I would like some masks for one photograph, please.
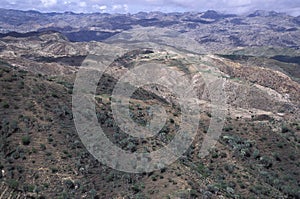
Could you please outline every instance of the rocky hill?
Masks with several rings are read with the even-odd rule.
[[[140,13],[132,15],[53,13],[46,14],[30,11],[1,10],[0,20],[2,33],[0,41],[0,113],[1,117],[0,132],[0,199],[13,198],[300,198],[300,123],[299,24],[296,18],[280,13],[258,11],[247,16],[226,15],[211,11],[200,13]],[[106,64],[106,69],[96,86],[94,95],[85,90],[84,97],[94,102],[97,120],[111,142],[129,153],[153,152],[162,149],[174,139],[183,122],[184,109],[180,105],[180,98],[166,86],[173,84],[172,74],[176,74],[179,80],[185,76],[197,99],[187,99],[186,103],[196,100],[200,109],[198,117],[199,123],[196,135],[187,151],[175,163],[154,171],[135,174],[114,170],[95,158],[86,147],[77,132],[72,98],[77,91],[75,87],[77,74],[95,60]],[[118,124],[114,117],[113,106],[117,101],[112,96],[116,87],[123,77],[141,64],[163,65],[161,72],[156,74],[166,85],[146,85],[136,89],[129,101],[129,115],[134,122],[145,128],[153,118],[150,107],[159,105],[165,109],[166,122],[155,136],[148,138],[137,138],[126,133]],[[218,130],[216,143],[208,149],[208,154],[202,157],[202,147],[210,136],[213,123]],[[225,94],[216,98],[215,90],[220,85]],[[99,69],[91,68],[92,74],[99,74]],[[152,68],[147,68],[151,80],[151,72]]]

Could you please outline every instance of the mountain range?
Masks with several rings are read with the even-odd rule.
[[[78,14],[70,12],[60,13],[42,13],[35,11],[21,11],[1,9],[0,26],[0,33],[4,36],[8,33],[10,34],[34,32],[41,32],[49,30],[58,31],[65,35],[71,41],[76,41],[80,42],[89,41],[102,41],[120,32],[132,29],[138,26],[143,27],[162,27],[171,29],[186,34],[200,43],[210,47],[210,50],[220,50],[234,47],[267,46],[298,48],[300,40],[299,35],[300,16],[294,17],[282,13],[261,11],[256,11],[252,14],[240,16],[232,14],[223,14],[212,10],[201,13],[168,13],[154,12],[146,13],[142,12],[135,14],[103,14],[99,13],[85,14]]]

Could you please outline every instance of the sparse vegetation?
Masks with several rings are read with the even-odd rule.
[[[18,181],[14,179],[11,179],[7,181],[8,186],[12,188],[13,189],[17,189],[19,186],[19,182]]]
[[[31,141],[31,137],[28,135],[24,136],[22,138],[22,144],[25,145],[29,145]]]
[[[264,47],[250,48],[242,45],[237,49],[224,48],[224,55],[194,54],[181,49],[174,51],[159,49],[137,49],[118,56],[99,80],[94,98],[96,115],[100,125],[109,140],[127,153],[151,153],[160,150],[167,152],[164,148],[170,144],[186,121],[176,94],[161,85],[146,85],[138,89],[130,96],[129,113],[128,117],[141,127],[147,127],[154,118],[151,107],[158,105],[165,109],[166,122],[155,136],[148,138],[137,138],[128,134],[116,122],[110,106],[119,100],[111,96],[120,77],[135,66],[150,62],[163,64],[189,80],[191,85],[200,101],[199,127],[190,147],[179,159],[172,164],[149,173],[127,173],[112,169],[91,155],[76,132],[73,117],[72,91],[77,71],[86,57],[87,49],[107,49],[107,44],[95,42],[87,43],[70,43],[61,33],[65,31],[63,27],[59,32],[33,33],[29,38],[25,35],[0,38],[2,46],[0,50],[1,57],[0,64],[1,104],[0,141],[0,184],[0,195],[5,192],[12,193],[11,198],[23,197],[42,198],[157,198],[246,198],[299,198],[299,143],[299,94],[298,67],[295,59],[298,49]],[[226,37],[227,32],[224,27],[222,42],[217,40],[217,27],[212,34],[202,38],[203,32],[209,32],[211,24],[217,25],[224,18],[202,21],[203,16],[210,14],[197,15],[197,21],[193,21],[193,15],[174,15],[164,23],[174,17],[184,19],[185,29],[191,27],[197,28],[201,23],[206,23],[207,29],[196,34],[198,41],[208,47],[213,43],[215,51],[229,40],[232,46],[254,34],[248,34],[238,39],[240,32],[235,30],[236,37]],[[227,109],[225,118],[218,117],[213,102],[214,93],[207,87],[216,85],[207,83],[215,78],[224,81],[224,87]],[[106,26],[105,20],[114,20],[107,28],[114,28],[112,32],[122,31],[119,25],[114,27],[118,21],[129,28],[127,32],[129,38],[132,27],[128,21],[132,16],[118,15],[101,20],[101,25]],[[214,136],[214,125],[222,125],[222,119],[226,122],[218,131],[222,134],[213,147],[209,148],[208,155],[203,158],[201,152],[206,137]],[[144,20],[142,16],[147,14],[142,14],[132,21],[136,24],[161,24],[160,18],[165,16],[155,13],[155,19]],[[225,16],[226,24],[245,22],[232,16],[235,20]],[[165,32],[161,30],[166,38],[176,39],[172,32]],[[90,15],[88,19],[92,21],[98,15]],[[278,57],[274,54],[285,54],[291,56]],[[162,70],[161,79],[168,77]],[[68,32],[73,32],[72,27],[65,27]],[[80,15],[66,14],[75,18]],[[13,59],[9,55],[15,50]],[[173,85],[179,85],[174,78]],[[194,115],[194,110],[190,110],[190,115]],[[267,22],[270,17],[263,17]],[[19,47],[26,43],[26,48]],[[265,37],[262,33],[258,39]],[[280,39],[273,42],[284,42]],[[180,133],[188,134],[188,130]],[[2,198],[10,198],[6,194]],[[209,13],[214,16],[219,13]],[[175,21],[177,27],[181,26]],[[287,26],[293,26],[288,22]]]
[[[8,108],[11,106],[6,102],[2,102],[2,107],[7,109]]]

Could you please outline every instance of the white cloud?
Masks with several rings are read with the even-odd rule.
[[[41,0],[42,3],[44,7],[49,7],[53,6],[57,4],[57,0]]]
[[[105,5],[99,6],[99,9],[102,10],[106,10],[107,8],[107,6]]]
[[[100,9],[100,12],[106,12],[107,10],[107,6],[106,5],[102,5],[100,6],[97,4],[96,4],[92,6],[93,10],[97,12],[99,12]]]
[[[124,4],[123,7],[125,12],[128,13],[129,11],[129,6],[126,4]]]
[[[122,12],[128,13],[129,11],[129,6],[126,4],[121,5],[123,4],[114,4],[116,5],[112,5],[112,11],[117,12],[121,12],[124,13]]]
[[[113,5],[112,8],[113,12],[114,11],[122,9],[122,5],[118,4],[117,5]]]
[[[87,6],[86,2],[79,2],[79,6],[82,7],[86,7]]]

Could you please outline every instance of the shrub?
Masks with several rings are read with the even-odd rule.
[[[208,167],[207,169],[203,163],[199,163],[196,168],[195,168],[198,173],[199,173],[205,178],[209,176],[209,174]]]
[[[273,163],[271,158],[267,156],[264,156],[260,158],[260,162],[264,167],[268,169],[272,167]]]
[[[296,159],[295,155],[294,154],[290,154],[289,156],[290,160],[295,161]]]
[[[298,189],[295,187],[289,186],[287,185],[282,187],[283,193],[284,191],[287,195],[288,193],[289,198],[300,198],[300,193],[299,189]]]
[[[11,179],[7,181],[8,186],[12,188],[13,189],[17,189],[19,185],[19,182],[13,179]]]
[[[36,185],[25,184],[23,187],[24,191],[27,192],[34,192],[35,186]]]
[[[52,97],[57,98],[59,98],[57,94],[56,93],[52,93]]]
[[[136,193],[140,192],[141,190],[140,186],[137,184],[136,184],[132,186],[132,190]]]
[[[216,159],[216,158],[220,157],[219,156],[217,152],[213,152],[212,154],[212,158]]]
[[[275,152],[272,154],[275,160],[280,162],[281,160],[280,155],[277,153]]]
[[[32,148],[32,153],[37,153],[37,149],[33,147]]]
[[[220,155],[221,158],[226,158],[227,156],[228,155],[224,152],[221,152]]]
[[[29,145],[31,141],[31,137],[27,135],[22,137],[22,141],[23,145]]]
[[[44,144],[40,144],[41,151],[42,150],[46,150],[46,146]]]
[[[290,129],[286,126],[282,126],[281,131],[282,133],[286,133],[290,131]]]
[[[53,138],[52,137],[48,137],[48,141],[49,143],[53,142]]]
[[[156,175],[154,175],[151,177],[152,181],[157,181],[158,180],[158,176]]]
[[[2,105],[3,108],[9,108],[10,107],[8,103],[6,102],[5,101]]]
[[[224,169],[230,173],[233,173],[235,169],[235,166],[231,164],[226,164],[224,168],[226,168]]]
[[[57,173],[58,171],[59,170],[55,167],[51,167],[50,170],[51,168],[52,173]]]
[[[260,151],[259,150],[255,148],[252,154],[253,158],[256,159],[260,157]]]
[[[227,126],[222,129],[226,132],[234,130],[233,129],[233,127],[231,126]]]
[[[74,189],[75,188],[75,184],[69,179],[68,179],[64,181],[64,183],[68,189]]]
[[[18,87],[20,89],[24,89],[24,83],[25,85],[24,81],[20,81],[22,82],[19,82]]]

